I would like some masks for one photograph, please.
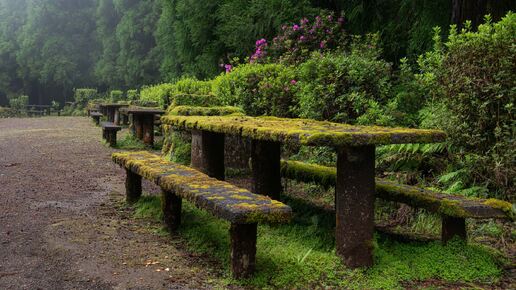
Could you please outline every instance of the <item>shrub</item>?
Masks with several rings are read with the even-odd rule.
[[[377,123],[382,116],[380,108],[387,102],[390,89],[391,68],[389,64],[379,58],[379,51],[374,44],[374,38],[370,38],[365,41],[357,40],[350,52],[338,52],[326,54],[315,52],[308,61],[299,66],[299,90],[298,95],[300,107],[300,116],[319,120],[328,120],[336,122],[355,123],[359,121],[363,123]]]
[[[230,73],[222,74],[213,81],[213,93],[219,98],[223,105],[236,106],[242,107],[247,114],[255,116],[264,115],[268,115],[284,117],[293,117],[296,105],[295,100],[295,95],[297,88],[296,72],[294,68],[279,64],[244,64],[233,69]]]
[[[23,96],[11,97],[9,99],[9,105],[12,110],[16,113],[20,113],[25,111],[29,103],[29,97],[25,95],[21,95]]]
[[[265,39],[261,39],[256,42],[256,48],[254,53],[251,57],[251,62],[263,62],[280,60],[278,61],[289,64],[294,64],[299,63],[309,58],[312,51],[317,51],[326,52],[346,44],[346,35],[343,28],[344,18],[340,17],[335,17],[333,13],[323,13],[311,21],[306,18],[301,19],[299,24],[289,25],[291,26],[283,25],[280,34],[273,39],[272,43],[269,44]]]
[[[120,101],[124,100],[124,95],[123,91],[119,90],[113,90],[111,91],[110,92],[110,100],[115,103]]]
[[[172,103],[173,95],[179,94],[196,95],[205,95],[210,94],[211,90],[211,81],[200,81],[196,79],[192,78],[184,78],[174,83],[166,83],[148,87],[142,88],[140,99],[144,101],[150,101],[157,102],[161,107],[165,108]]]
[[[83,88],[79,89],[75,89],[74,95],[74,99],[77,106],[79,107],[83,107],[90,101],[96,98],[97,96],[97,89]]]
[[[139,95],[138,90],[132,89],[134,90],[128,90],[126,93],[126,97],[128,101],[134,101],[139,100]]]
[[[470,31],[468,22],[462,31],[457,32],[456,27],[452,26],[448,40],[442,45],[437,37],[434,51],[426,54],[419,60],[424,72],[420,77],[425,80],[434,93],[434,102],[439,103],[443,106],[442,113],[436,114],[427,114],[426,122],[442,127],[448,134],[455,164],[461,164],[461,171],[468,171],[467,179],[462,179],[461,187],[482,185],[499,192],[506,198],[514,199],[514,189],[516,150],[514,144],[516,123],[514,107],[516,80],[516,47],[513,42],[516,34],[516,14],[510,12],[500,22],[493,24],[487,16],[485,24],[479,26],[477,32]]]
[[[174,84],[166,83],[148,87],[144,87],[141,91],[140,96],[140,100],[150,102],[154,102],[158,103],[161,107],[165,108],[169,104],[169,100],[171,95],[176,90]]]

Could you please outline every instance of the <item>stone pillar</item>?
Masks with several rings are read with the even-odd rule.
[[[138,114],[133,114],[133,123],[135,134],[135,135],[139,140],[143,140],[143,124],[142,115]]]
[[[373,265],[373,245],[374,223],[375,181],[375,146],[362,146],[360,147],[349,147],[338,149],[337,172],[336,197],[336,243],[337,253],[343,260],[346,265],[351,268],[364,267],[368,267]]]
[[[225,180],[224,150],[224,134],[196,130],[192,130],[191,162],[191,166],[197,169],[211,177],[221,180]]]
[[[280,162],[281,144],[277,142],[264,141],[256,140],[252,140],[251,157],[253,184],[253,192],[257,194],[266,195],[275,200],[278,200],[282,191],[281,180],[281,166]]]
[[[133,204],[138,201],[142,193],[142,179],[139,175],[134,173],[130,170],[126,168],[126,180],[125,184],[126,188],[126,202],[130,204]]]
[[[162,190],[161,201],[161,206],[163,214],[163,218],[166,225],[169,231],[174,231],[178,229],[181,223],[182,201],[181,197],[177,196],[174,192]]]
[[[152,114],[143,114],[142,116],[142,120],[143,140],[144,144],[151,146],[153,145],[154,141],[154,115]]]
[[[237,279],[248,278],[254,273],[255,267],[256,246],[257,234],[257,223],[247,224],[236,224],[232,223],[230,230],[231,252],[231,267],[233,278]]]

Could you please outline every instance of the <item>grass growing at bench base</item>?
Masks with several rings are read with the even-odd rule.
[[[258,230],[257,271],[253,278],[245,281],[236,281],[226,278],[228,284],[237,284],[257,287],[300,288],[310,288],[320,286],[328,286],[350,288],[401,288],[404,281],[421,281],[431,279],[437,279],[452,282],[490,282],[496,280],[501,273],[496,261],[487,250],[475,245],[465,245],[459,241],[454,241],[443,247],[440,242],[422,243],[399,243],[378,235],[375,238],[375,266],[368,270],[349,270],[344,267],[335,253],[333,230],[333,223],[328,216],[304,210],[293,210],[298,213],[291,224],[278,226],[260,225]],[[190,250],[197,253],[205,253],[218,259],[226,271],[226,277],[230,277],[229,268],[229,248],[228,223],[214,218],[209,214],[197,209],[187,202],[183,202],[183,224],[180,229],[180,235],[185,239]],[[159,197],[145,197],[135,205],[136,216],[159,219],[161,215]]]
[[[133,135],[129,133],[124,136],[124,137],[117,141],[116,147],[117,149],[130,150],[142,150],[146,148],[145,144]]]

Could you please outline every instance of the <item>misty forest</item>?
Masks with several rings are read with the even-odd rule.
[[[516,1],[510,0],[115,0],[0,0],[0,289],[287,289],[409,289],[516,288],[516,148],[515,144],[516,56]]]

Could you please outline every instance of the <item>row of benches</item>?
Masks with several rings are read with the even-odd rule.
[[[176,230],[181,222],[182,199],[187,199],[199,208],[207,211],[213,215],[230,222],[231,258],[230,258],[233,277],[238,279],[247,277],[253,273],[255,267],[257,223],[279,223],[288,222],[292,215],[292,209],[284,204],[267,197],[267,193],[255,194],[223,181],[211,177],[194,169],[167,161],[157,155],[146,152],[123,152],[113,154],[112,160],[126,170],[126,201],[133,204],[142,194],[141,181],[142,177],[152,181],[162,188],[162,207],[165,223],[170,230]],[[486,200],[472,199],[444,194],[414,187],[396,184],[382,179],[376,179],[376,196],[382,199],[405,203],[413,207],[424,208],[441,214],[443,222],[442,240],[445,242],[457,235],[465,240],[466,236],[465,218],[488,218],[513,219],[512,205],[502,201],[490,199]],[[305,182],[314,182],[327,186],[336,186],[337,173],[336,169],[292,161],[281,161],[281,173],[284,178],[294,179]],[[104,131],[115,130],[116,124],[100,123]],[[105,138],[113,138],[106,135]]]

